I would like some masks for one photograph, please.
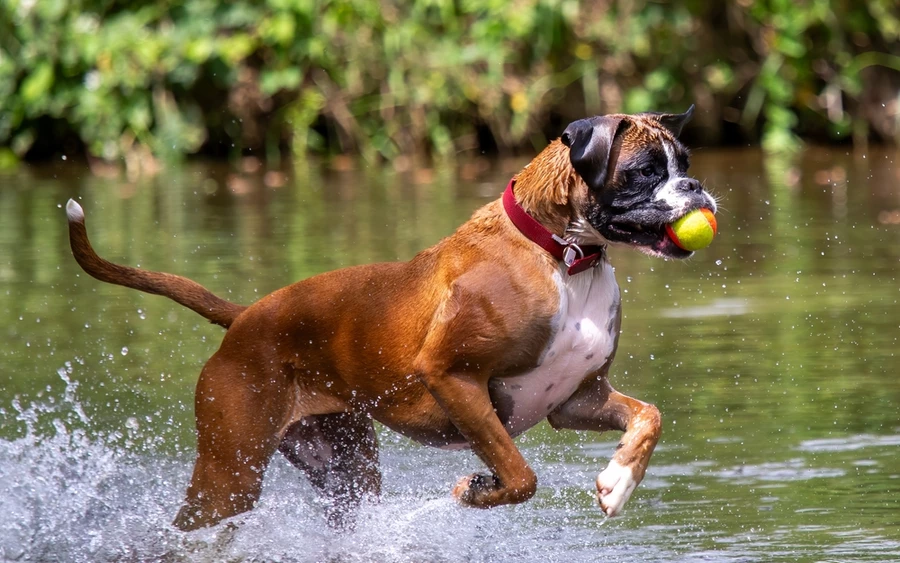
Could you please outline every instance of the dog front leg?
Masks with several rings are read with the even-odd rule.
[[[462,504],[483,508],[523,502],[534,496],[537,485],[536,475],[526,462],[498,417],[490,398],[488,381],[498,357],[502,357],[504,337],[497,322],[498,314],[496,307],[498,277],[495,272],[475,267],[453,282],[435,312],[433,322],[412,367],[417,377],[432,395],[455,430],[447,429],[448,433],[459,433],[491,471],[491,475],[475,474],[462,478],[451,492]],[[448,435],[443,438],[451,439],[457,437]],[[431,422],[435,426],[444,422]]]
[[[462,504],[482,508],[524,502],[534,495],[537,484],[536,475],[526,462],[497,416],[491,403],[486,382],[465,373],[448,373],[441,370],[427,368],[419,372],[419,378],[433,395],[456,428],[468,442],[472,449],[491,471],[491,475],[475,474],[462,478],[453,489],[452,493]]]
[[[614,390],[609,383],[604,371],[548,416],[548,420],[554,428],[597,431],[618,430],[625,432],[616,448],[615,454],[606,469],[599,474],[596,481],[598,503],[608,516],[618,515],[636,487],[644,477],[650,458],[661,434],[661,419],[659,411],[655,406],[624,395]]]

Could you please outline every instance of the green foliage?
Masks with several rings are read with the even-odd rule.
[[[273,0],[224,3],[211,0],[0,0],[0,144],[21,157],[41,141],[51,145],[59,134],[78,138],[91,155],[112,160],[146,149],[159,156],[193,154],[205,147],[230,152],[265,149],[270,155],[287,146],[297,153],[351,151],[385,159],[425,151],[448,155],[478,147],[478,136],[488,133],[501,150],[544,141],[542,134],[549,124],[599,112],[682,109],[695,102],[700,108],[709,142],[723,141],[722,122],[739,122],[748,140],[760,134],[765,148],[781,153],[798,147],[797,134],[867,137],[870,126],[890,136],[890,111],[866,112],[867,68],[900,68],[900,14],[895,0],[812,0],[635,2],[603,0],[587,5],[574,0],[527,0],[514,4],[498,0],[435,0],[379,2],[372,0]]]

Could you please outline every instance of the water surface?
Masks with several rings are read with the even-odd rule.
[[[687,262],[664,262],[621,249],[611,251],[625,306],[622,339],[611,377],[618,390],[660,406],[665,430],[645,479],[619,519],[605,520],[593,501],[593,478],[605,465],[620,434],[555,432],[544,422],[517,440],[539,477],[539,492],[529,504],[483,511],[460,508],[447,495],[456,478],[482,467],[470,453],[429,450],[384,429],[381,433],[385,494],[381,504],[364,507],[355,533],[329,532],[311,489],[283,459],[274,460],[258,510],[213,529],[185,535],[168,527],[187,485],[194,449],[192,397],[198,370],[217,347],[223,331],[168,300],[97,282],[82,273],[69,254],[62,204],[77,197],[87,212],[89,233],[101,254],[115,261],[187,275],[233,301],[248,303],[283,285],[330,269],[368,262],[406,259],[450,233],[478,207],[496,198],[522,161],[402,174],[361,167],[343,172],[309,165],[288,170],[283,182],[212,165],[193,164],[140,181],[96,177],[77,165],[51,165],[0,176],[0,311],[4,341],[0,359],[0,559],[82,561],[144,560],[421,561],[892,561],[900,559],[900,403],[896,366],[900,331],[900,164],[894,151],[809,150],[796,163],[767,160],[754,151],[696,151],[692,171],[720,197],[720,237]]]

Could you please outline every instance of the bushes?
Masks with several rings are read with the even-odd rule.
[[[502,151],[540,144],[570,119],[599,112],[678,109],[695,102],[701,110],[693,132],[708,143],[761,138],[767,149],[782,151],[797,147],[796,134],[837,139],[897,136],[900,17],[895,0],[724,2],[678,0],[666,3],[601,0],[586,4],[573,0],[425,0],[414,2],[398,0],[273,0],[224,3],[211,0],[0,0],[0,144],[21,157],[83,149],[93,156],[114,160],[147,150],[159,156],[265,150],[272,157],[288,146],[295,151],[358,152],[371,159],[428,151],[444,155],[493,146]]]

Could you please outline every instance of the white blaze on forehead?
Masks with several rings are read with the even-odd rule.
[[[679,181],[685,177],[677,168],[677,160],[674,148],[669,140],[663,140],[662,145],[666,154],[668,177],[667,181],[657,192],[654,197],[654,201],[660,201],[664,203],[673,210],[677,210],[688,206],[690,201],[687,195],[677,188]]]
[[[670,140],[663,140],[662,145],[666,155],[668,176],[667,182],[660,188],[654,196],[654,201],[660,201],[664,203],[674,211],[686,211],[691,204],[692,199],[689,193],[679,188],[680,181],[688,177],[683,172],[678,169],[678,161],[675,148]],[[715,203],[712,197],[704,191],[704,196],[707,201],[706,207],[715,210]]]
[[[686,177],[678,169],[677,155],[673,144],[668,140],[663,140],[663,146],[666,154],[668,171],[670,179],[677,177]]]

